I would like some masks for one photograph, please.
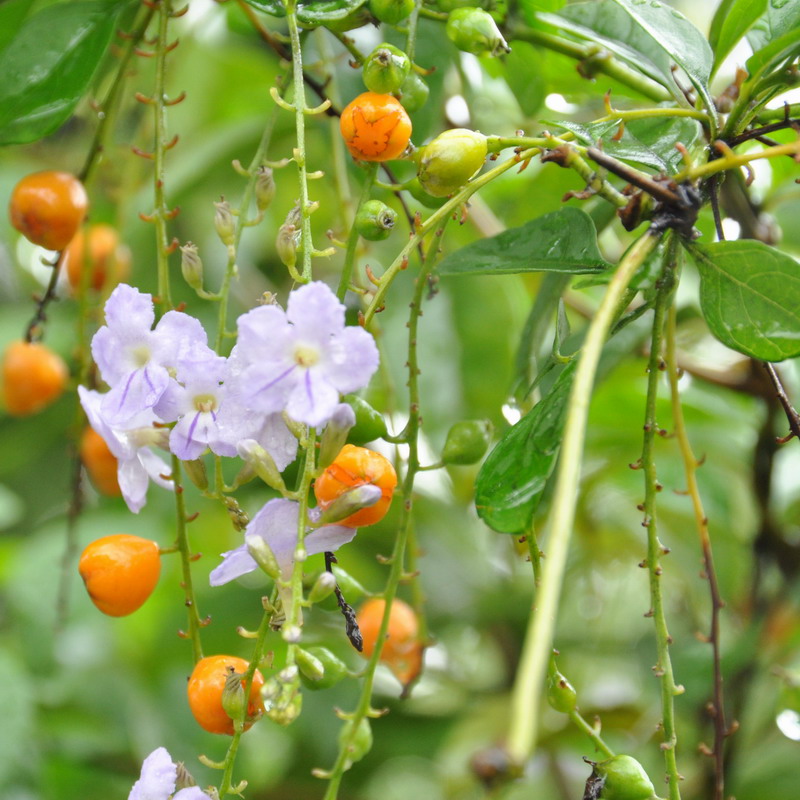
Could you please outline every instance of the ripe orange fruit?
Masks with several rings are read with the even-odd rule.
[[[225,655],[216,655],[201,659],[195,666],[188,683],[187,691],[190,709],[198,724],[205,730],[212,733],[233,735],[234,731],[233,722],[222,706],[222,695],[230,667],[237,673],[244,673],[249,666],[248,662],[238,657]],[[264,711],[260,690],[264,682],[261,673],[256,669],[248,696],[248,703],[244,729],[248,729]]]
[[[130,250],[120,243],[118,233],[112,226],[105,224],[97,224],[88,227],[86,233],[79,231],[67,246],[62,261],[62,269],[65,269],[71,287],[76,290],[81,284],[83,270],[90,270],[90,275],[87,285],[98,292],[108,282],[115,285],[126,278],[130,269]],[[88,239],[88,256],[85,246]]]
[[[7,347],[3,357],[2,368],[3,397],[7,412],[14,416],[27,416],[38,412],[55,401],[63,393],[68,377],[68,369],[62,358],[43,344],[20,341],[15,341]]]
[[[102,494],[109,496],[121,496],[121,491],[118,480],[118,461],[109,448],[102,436],[91,427],[87,427],[82,434],[80,442],[80,454],[81,460],[88,473],[95,488]]]
[[[358,527],[374,524],[384,517],[388,510],[397,481],[396,473],[391,463],[379,453],[365,448],[347,444],[342,449],[334,460],[315,481],[314,492],[321,508],[325,509],[334,500],[347,490],[369,483],[378,486],[382,491],[382,496],[376,504],[361,510],[343,520],[338,524],[350,527]]]
[[[342,112],[340,120],[340,131],[348,149],[353,157],[360,160],[380,162],[398,158],[408,146],[412,130],[412,124],[402,104],[391,95],[366,92],[358,96],[347,105]]]
[[[161,567],[158,543],[129,534],[116,534],[101,538],[89,544],[83,552],[79,561],[78,569],[91,599],[100,611],[110,616],[117,617],[128,615],[143,605],[157,584]]]
[[[86,215],[88,207],[88,198],[81,182],[71,173],[56,171],[42,171],[25,176],[15,186],[9,203],[9,212],[12,225],[33,243],[50,250],[63,250],[76,234]]]
[[[415,612],[408,604],[396,598],[392,603],[386,638],[380,656],[380,661],[386,664],[404,686],[416,679],[422,668],[423,647],[419,639],[419,626]],[[383,598],[372,598],[363,605],[357,615],[357,621],[363,640],[362,656],[370,658],[375,649],[386,604]]]

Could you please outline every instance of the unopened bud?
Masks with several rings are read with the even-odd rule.
[[[365,716],[357,724],[355,720],[350,720],[343,725],[340,731],[339,738],[340,747],[345,747],[347,752],[347,768],[365,757],[372,747],[373,739],[370,723]]]
[[[342,403],[337,406],[328,422],[320,440],[320,448],[318,460],[318,468],[323,469],[332,463],[346,442],[350,431],[356,423],[356,413],[348,403]]]
[[[269,486],[280,492],[285,491],[285,485],[282,477],[272,457],[266,449],[253,439],[243,439],[237,445],[237,451],[239,455],[252,470]]]
[[[279,228],[276,240],[276,250],[280,259],[289,269],[293,269],[296,263],[298,246],[301,232],[300,227],[302,218],[300,207],[298,204],[289,212],[283,225]]]
[[[181,254],[181,269],[184,279],[191,288],[198,290],[203,288],[203,264],[199,254],[197,246],[191,242],[189,242],[180,248]]]
[[[274,197],[276,189],[272,169],[262,165],[257,171],[256,175],[255,192],[256,205],[259,211],[263,211],[267,209]]]
[[[235,240],[235,223],[230,205],[224,198],[219,202],[214,203],[216,210],[214,221],[214,225],[218,235],[223,244],[230,246],[234,244]]]
[[[548,677],[547,692],[547,697],[549,705],[556,710],[562,713],[569,713],[575,710],[577,702],[577,696],[576,691],[563,674],[553,667],[551,672]]]
[[[319,576],[315,582],[308,596],[308,600],[312,604],[320,602],[332,594],[337,584],[335,576],[330,572],[324,571]]]
[[[321,661],[309,652],[301,648],[297,648],[295,655],[298,666],[303,676],[312,681],[319,681],[325,676],[325,670]]]
[[[227,674],[221,700],[222,706],[228,716],[233,720],[235,725],[242,723],[245,711],[246,702],[245,692],[242,683],[242,675],[238,673],[230,666]]]
[[[334,524],[351,516],[362,509],[375,505],[383,495],[382,489],[378,486],[368,483],[354,488],[343,493],[330,503],[319,515],[315,521],[318,526]]]
[[[158,447],[169,452],[169,441],[170,429],[163,427],[150,426],[132,429],[126,432],[129,442],[137,448],[151,447]]]
[[[186,473],[194,485],[201,490],[205,490],[209,487],[205,463],[200,459],[182,462]]]
[[[291,625],[282,627],[281,635],[284,641],[291,644],[296,644],[300,642],[302,637],[302,632],[300,627],[296,625]]]
[[[315,646],[307,648],[304,652],[315,659],[321,665],[323,674],[318,678],[313,678],[304,671],[303,664],[298,654],[298,664],[301,669],[301,680],[306,687],[316,690],[328,688],[340,682],[348,673],[347,667],[344,662],[328,649],[323,647]]]
[[[255,534],[250,534],[245,536],[245,541],[249,553],[263,571],[270,577],[277,580],[281,574],[280,566],[277,561],[273,552],[266,541],[262,537]]]

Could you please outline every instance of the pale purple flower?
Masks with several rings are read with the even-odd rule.
[[[314,281],[290,293],[286,311],[275,305],[260,306],[239,318],[239,347],[242,359],[248,365],[242,376],[245,401],[252,408],[268,413],[285,410],[292,419],[315,427],[324,424],[334,412],[341,394],[357,391],[366,386],[378,365],[378,350],[371,335],[360,327],[345,327],[345,309],[326,284]]]
[[[173,795],[177,780],[177,768],[167,750],[163,747],[159,747],[147,756],[143,762],[139,780],[134,785],[129,794],[128,800],[169,800],[170,796],[174,800],[209,800],[209,796],[199,788],[195,786],[181,789]]]
[[[118,462],[118,480],[123,498],[132,512],[138,513],[145,503],[147,490],[151,480],[160,486],[170,490],[174,489],[173,482],[161,476],[171,473],[171,469],[164,460],[150,450],[150,446],[162,443],[166,445],[167,430],[152,427],[156,418],[152,409],[143,410],[131,419],[127,431],[110,425],[103,412],[103,395],[79,385],[78,390],[80,401],[92,427],[103,438]]]
[[[219,586],[258,569],[258,565],[248,551],[247,542],[251,537],[260,537],[270,548],[284,576],[288,577],[291,573],[297,541],[299,504],[289,500],[280,498],[268,501],[251,520],[245,531],[245,544],[234,550],[223,553],[223,562],[210,573],[209,579],[212,586]],[[310,531],[304,538],[304,548],[309,555],[335,550],[352,540],[358,529],[337,525],[328,525]]]
[[[180,360],[195,359],[200,360],[215,355],[208,347],[206,334],[198,320],[186,314],[170,311],[163,316],[155,328],[151,330],[155,316],[151,297],[126,284],[120,284],[115,288],[105,305],[106,324],[97,331],[92,341],[92,353],[103,380],[112,388],[103,398],[103,414],[110,424],[124,426],[141,411],[155,406],[168,386],[170,379],[168,368],[176,366]]]

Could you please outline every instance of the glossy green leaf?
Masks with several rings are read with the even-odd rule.
[[[748,40],[755,52],[794,29],[800,26],[800,4],[792,0],[768,0],[767,10],[763,16],[753,27],[748,36]]]
[[[520,0],[520,8],[524,18],[529,25],[535,25],[535,16],[537,12],[557,12],[566,4],[566,0]]]
[[[701,308],[712,333],[727,346],[752,357],[770,361],[778,361],[800,355],[800,269],[794,259],[763,243],[751,240],[719,242],[703,246],[691,244],[689,249],[699,270],[701,279],[700,298]]]
[[[548,478],[552,471],[559,451],[570,391],[577,361],[572,361],[563,370],[545,397],[524,417],[506,432],[484,462],[476,480],[475,504],[478,514],[489,527],[501,533],[519,533],[526,529],[540,500]]]
[[[46,7],[26,19],[13,39],[0,54],[0,144],[24,143],[37,140],[53,132],[66,121],[85,92],[108,46],[115,28],[120,3],[97,1],[90,2],[62,3]]]
[[[22,23],[32,6],[33,0],[7,0],[4,2],[0,3],[0,52],[14,38]]]
[[[548,128],[559,127],[572,131],[580,143],[591,146],[602,140],[604,152],[616,158],[652,167],[660,171],[675,172],[683,160],[675,145],[679,141],[689,149],[701,133],[699,123],[693,119],[664,117],[639,120],[626,124],[621,139],[614,138],[619,132],[619,120],[584,124],[567,121],[544,121]]]
[[[364,5],[367,0],[319,0],[318,2],[306,3],[299,3],[297,9],[297,18],[302,23],[310,25],[317,25],[332,21],[344,19],[352,12]],[[258,10],[273,16],[286,17],[286,12],[283,3],[278,0],[245,0],[247,4]]]
[[[541,71],[537,69],[537,63],[540,58],[536,48],[529,43],[521,41],[514,41],[512,47],[511,52],[503,59],[504,75],[506,82],[514,95],[523,113],[529,117],[533,117],[543,104],[547,91],[547,86]]]
[[[476,241],[444,258],[437,269],[441,275],[467,274],[510,274],[541,271],[580,274],[602,272],[610,266],[602,257],[598,249],[595,225],[586,213],[577,208],[565,207],[530,221],[519,227],[509,229],[495,236]]]
[[[657,44],[651,35],[644,30],[621,8],[612,0],[599,0],[599,2],[586,2],[571,4],[562,9],[558,15],[538,14],[537,19],[564,30],[585,41],[594,43],[611,52],[647,76],[667,87],[674,88],[674,82],[671,77],[669,56]]]
[[[709,92],[708,85],[713,63],[713,54],[707,40],[699,30],[679,12],[668,5],[657,0],[613,0],[621,7],[654,39],[659,47],[684,70],[702,98],[707,109],[714,110],[714,103]]]
[[[785,33],[754,53],[747,61],[745,65],[749,75],[749,80],[759,79],[791,57],[796,56],[800,50],[800,26],[790,29]]]
[[[733,48],[763,13],[767,6],[767,0],[723,0],[718,7],[712,20],[709,35],[709,42],[714,52],[714,61],[712,73],[716,71]]]

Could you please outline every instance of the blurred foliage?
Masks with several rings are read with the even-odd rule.
[[[178,559],[166,557],[159,588],[139,612],[122,620],[100,616],[83,590],[75,568],[76,553],[98,536],[124,531],[171,544],[175,514],[172,496],[153,487],[142,513],[130,515],[122,500],[98,497],[90,487],[70,544],[67,531],[78,403],[73,392],[35,418],[0,417],[0,792],[8,800],[105,800],[126,797],[148,752],[161,744],[204,785],[217,778],[195,756],[223,757],[223,743],[196,727],[184,699],[192,652],[176,632],[186,625]],[[430,645],[422,678],[405,701],[388,669],[379,667],[374,704],[390,712],[373,723],[373,751],[345,776],[342,800],[578,798],[589,771],[580,756],[597,757],[590,742],[560,714],[547,708],[534,761],[521,781],[491,793],[469,766],[476,753],[503,740],[511,702],[510,690],[532,601],[532,569],[516,537],[492,532],[476,516],[472,498],[478,466],[455,466],[418,477],[414,529]],[[798,557],[800,492],[797,441],[775,454],[774,437],[785,433],[785,420],[743,358],[713,341],[696,305],[698,276],[688,264],[679,296],[681,361],[689,374],[682,397],[694,451],[704,459],[699,475],[724,600],[722,643],[728,716],[742,727],[728,743],[728,794],[742,800],[796,800],[798,743],[775,723],[786,704],[783,675],[800,668]],[[559,667],[576,688],[583,716],[602,720],[604,738],[613,748],[636,756],[654,778],[664,772],[656,731],[661,712],[645,571],[636,567],[644,555],[641,475],[628,467],[640,457],[649,316],[629,324],[607,347],[592,405],[574,539],[558,620]],[[285,68],[253,28],[240,4],[192,0],[187,15],[173,24],[181,45],[168,60],[167,93],[188,99],[169,109],[168,126],[181,140],[168,157],[166,189],[171,206],[181,206],[169,234],[199,244],[209,286],[219,285],[226,253],[213,231],[213,200],[240,197],[244,181],[229,165],[234,158],[249,163],[273,104],[269,91]],[[423,463],[436,461],[449,427],[459,419],[491,419],[498,440],[520,412],[514,360],[542,275],[441,275],[424,310],[419,339]],[[455,125],[510,137],[518,128],[534,135],[553,118],[591,143],[607,90],[622,108],[644,99],[606,75],[582,78],[570,57],[509,36],[511,56],[498,62],[460,54],[444,37],[438,20],[420,18],[415,61],[431,70],[429,102],[412,115],[416,145]],[[706,797],[710,765],[693,754],[700,741],[710,742],[711,651],[702,640],[710,618],[708,592],[677,445],[669,435],[656,439],[662,542],[671,549],[663,577],[676,680],[687,690],[676,700],[684,797]],[[130,152],[152,141],[152,114],[132,94],[152,91],[154,60],[135,57],[113,131],[91,182],[92,221],[114,224],[134,256],[131,284],[156,292],[154,232],[138,218],[152,209],[151,165]],[[305,692],[302,716],[288,729],[263,721],[243,737],[236,774],[248,780],[247,798],[320,798],[322,785],[310,772],[335,760],[340,723],[332,709],[353,706],[359,683],[350,679],[322,692]],[[263,583],[255,576],[212,590],[205,579],[221,553],[241,543],[222,507],[187,487],[193,548],[204,556],[194,567],[199,611],[213,620],[203,632],[205,650],[247,656],[249,645],[234,629],[258,627]],[[466,221],[447,230],[446,252],[564,207],[563,194],[583,188],[574,173],[534,161],[523,173],[509,172],[473,197]],[[37,169],[81,170],[99,118],[92,102],[108,91],[113,49],[94,72],[74,79],[82,98],[46,138],[0,149],[0,197],[8,197],[19,178]],[[260,226],[244,231],[231,319],[253,305],[265,290],[285,298],[291,283],[275,251],[275,232],[297,200],[294,170],[276,170],[277,195]],[[20,338],[48,275],[39,250],[20,238],[4,216],[0,221],[0,344]],[[400,431],[406,404],[406,323],[414,268],[396,280],[386,310],[375,319],[384,367],[366,395]],[[344,239],[363,175],[347,158],[349,189],[343,203],[331,178],[336,119],[308,117],[308,168],[326,170],[326,179],[313,182],[314,229]],[[790,255],[799,256],[797,166],[786,160],[757,163],[754,190]],[[400,509],[338,553],[339,565],[372,593],[382,590],[387,569],[375,556],[389,555]],[[329,91],[337,106],[364,89],[339,41],[320,30],[305,34],[305,62],[317,80],[336,74]],[[329,647],[356,672],[364,665],[344,636],[342,620],[331,603],[306,613],[305,642]],[[72,363],[77,349],[77,304],[64,293],[49,309],[44,341]],[[0,5],[0,53],[13,27],[38,11],[66,12],[71,0],[8,0]],[[575,351],[603,287],[568,290],[566,314],[573,332],[563,351]],[[357,254],[378,273],[391,262],[404,231]],[[629,240],[617,223],[598,225],[603,258],[616,262]],[[287,158],[294,147],[294,120],[279,115],[268,158]],[[399,31],[369,25],[349,33],[364,53],[384,39],[402,45]],[[212,310],[176,279],[175,298],[213,330]],[[253,513],[271,494],[251,484],[239,492],[242,508]],[[335,283],[341,256],[315,262],[316,277]],[[720,93],[745,56],[724,63],[712,87]],[[130,24],[136,3],[106,3],[121,25]],[[559,11],[562,2],[520,2],[524,14]],[[711,213],[704,209],[697,225],[706,244],[714,240]],[[534,521],[540,527],[551,503],[548,484]],[[791,388],[798,389],[795,364],[786,362],[781,373]],[[324,566],[321,555],[308,560],[309,585]],[[659,400],[659,421],[670,430],[669,403]],[[413,174],[408,163],[392,164],[400,180]],[[273,30],[284,31],[282,20],[258,17]],[[427,209],[405,193],[411,213]],[[375,195],[402,211],[387,190]],[[712,13],[683,2],[684,13]],[[63,573],[68,593],[58,600]],[[521,402],[525,411],[540,388]]]

